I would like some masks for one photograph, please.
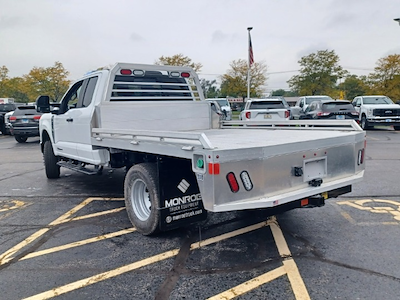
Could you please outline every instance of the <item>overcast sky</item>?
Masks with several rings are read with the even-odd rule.
[[[299,68],[298,62],[301,57],[320,50],[334,50],[340,58],[340,65],[356,75],[372,73],[378,59],[394,53],[400,54],[400,25],[392,19],[400,17],[400,0],[205,0],[201,1],[177,0],[0,0],[0,66],[4,65],[9,69],[11,77],[26,75],[33,67],[49,67],[59,60],[70,73],[70,79],[74,80],[91,70],[118,62],[153,63],[161,56],[171,56],[180,53],[203,65],[199,78],[217,79],[229,69],[229,63],[240,58],[247,60],[248,42],[247,27],[253,27],[251,33],[255,62],[264,61],[268,67],[266,90],[287,89],[287,81]]]

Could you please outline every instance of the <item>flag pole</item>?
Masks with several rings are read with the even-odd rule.
[[[248,63],[247,82],[247,99],[251,98],[250,97],[250,70],[251,66],[254,61],[253,54],[252,46],[250,32],[253,28],[251,27],[249,27],[247,28],[248,32]]]

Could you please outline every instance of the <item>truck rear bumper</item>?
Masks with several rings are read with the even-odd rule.
[[[206,209],[210,211],[217,212],[263,208],[271,208],[291,202],[327,192],[329,197],[337,197],[334,193],[330,194],[330,192],[361,181],[364,175],[364,170],[352,176],[325,183],[318,187],[309,187],[294,191],[270,197],[256,199],[252,199],[233,202],[226,203],[218,205],[214,205],[208,206],[207,203],[204,203]]]

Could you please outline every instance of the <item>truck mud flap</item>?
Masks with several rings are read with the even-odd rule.
[[[204,208],[196,177],[192,170],[191,161],[186,159],[160,157],[158,160],[159,182],[160,190],[160,230],[164,231],[184,226],[188,224],[205,220],[207,217],[207,212]]]

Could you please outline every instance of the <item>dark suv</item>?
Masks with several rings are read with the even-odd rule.
[[[14,111],[16,107],[17,106],[13,103],[8,103],[4,104],[0,104],[0,132],[1,130],[2,134],[6,134],[5,122],[4,118],[5,114],[11,111]]]
[[[37,112],[34,105],[23,105],[25,106],[20,106],[16,108],[13,114],[9,120],[11,124],[11,134],[14,135],[16,141],[20,143],[26,142],[27,138],[30,137],[39,136],[39,120],[42,114]]]

